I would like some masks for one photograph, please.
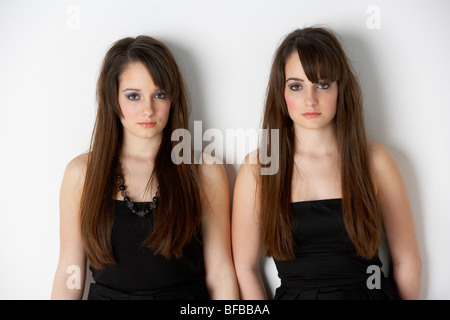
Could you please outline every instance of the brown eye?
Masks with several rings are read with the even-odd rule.
[[[166,93],[162,92],[159,92],[157,93],[153,96],[157,99],[163,99],[167,98],[167,97]]]
[[[330,87],[330,83],[324,82],[319,83],[317,86],[319,89],[328,89]]]
[[[127,98],[130,100],[135,101],[133,100],[138,100],[140,98],[138,94],[134,93],[127,95]]]

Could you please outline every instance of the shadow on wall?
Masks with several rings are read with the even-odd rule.
[[[205,115],[207,108],[205,100],[205,92],[203,92],[201,84],[206,82],[208,79],[202,79],[199,70],[199,63],[193,55],[178,44],[165,39],[160,39],[167,45],[174,55],[178,63],[185,82],[190,101],[190,118],[189,126],[192,137],[194,137],[194,121],[202,121],[202,130],[206,132],[209,128]],[[224,159],[218,159],[224,163],[224,167],[229,181],[230,203],[230,210],[233,196],[233,191],[238,169],[235,165],[225,163]],[[202,141],[203,145],[201,150],[205,150],[205,148],[210,142],[206,141]]]
[[[423,207],[419,190],[416,171],[411,162],[401,150],[401,146],[396,146],[392,144],[388,133],[394,131],[382,125],[388,123],[388,110],[391,106],[386,105],[385,95],[380,84],[387,74],[381,74],[381,69],[374,64],[375,58],[375,53],[371,51],[361,37],[349,32],[341,32],[341,39],[347,54],[360,81],[363,95],[366,132],[368,139],[378,142],[386,146],[393,155],[403,175],[407,187],[414,218],[423,267],[422,286],[421,298],[427,296],[427,282],[428,276],[426,273],[427,257],[423,255],[426,251],[426,247],[424,231]],[[386,239],[382,239],[382,246],[380,252],[380,257],[383,263],[383,271],[389,273],[391,266],[389,250]],[[396,54],[394,49],[392,54]]]
[[[421,299],[423,299],[428,296],[428,281],[429,277],[427,272],[428,260],[426,247],[426,236],[424,233],[424,227],[425,221],[424,219],[422,199],[418,188],[419,184],[417,177],[416,171],[406,155],[398,148],[393,146],[387,145],[397,162],[401,170],[407,187],[414,219],[420,252],[421,253],[422,271],[422,276]]]

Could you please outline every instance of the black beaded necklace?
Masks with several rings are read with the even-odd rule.
[[[159,185],[155,194],[155,195],[152,200],[154,200],[153,201],[147,204],[148,203],[145,204],[143,209],[138,208],[136,204],[132,202],[130,198],[127,194],[124,180],[122,175],[118,173],[117,177],[120,191],[128,208],[129,209],[135,214],[139,217],[143,217],[150,214],[157,209],[159,201]]]

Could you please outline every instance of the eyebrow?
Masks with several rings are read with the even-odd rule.
[[[142,90],[139,89],[129,88],[125,89],[121,92],[130,91],[138,91],[138,92]]]
[[[127,88],[125,89],[121,92],[132,91],[140,92],[143,90],[139,89],[131,88]],[[158,88],[157,87],[154,91],[154,92],[165,91],[163,90],[162,90]]]
[[[291,80],[297,81],[304,82],[304,80],[300,78],[291,77],[285,80],[287,81],[284,82],[287,82]]]

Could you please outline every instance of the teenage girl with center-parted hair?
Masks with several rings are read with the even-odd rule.
[[[237,299],[238,292],[231,254],[229,198],[228,183],[223,166],[210,159],[198,165],[199,159],[175,164],[170,157],[175,142],[170,141],[173,130],[188,128],[188,102],[181,74],[172,54],[162,42],[147,36],[120,39],[109,49],[104,60],[97,86],[98,111],[90,150],[68,163],[61,187],[60,200],[60,258],[54,281],[52,299],[82,299],[87,259],[94,281],[89,290],[89,299]],[[79,270],[82,286],[69,285],[75,275],[66,270]]]

